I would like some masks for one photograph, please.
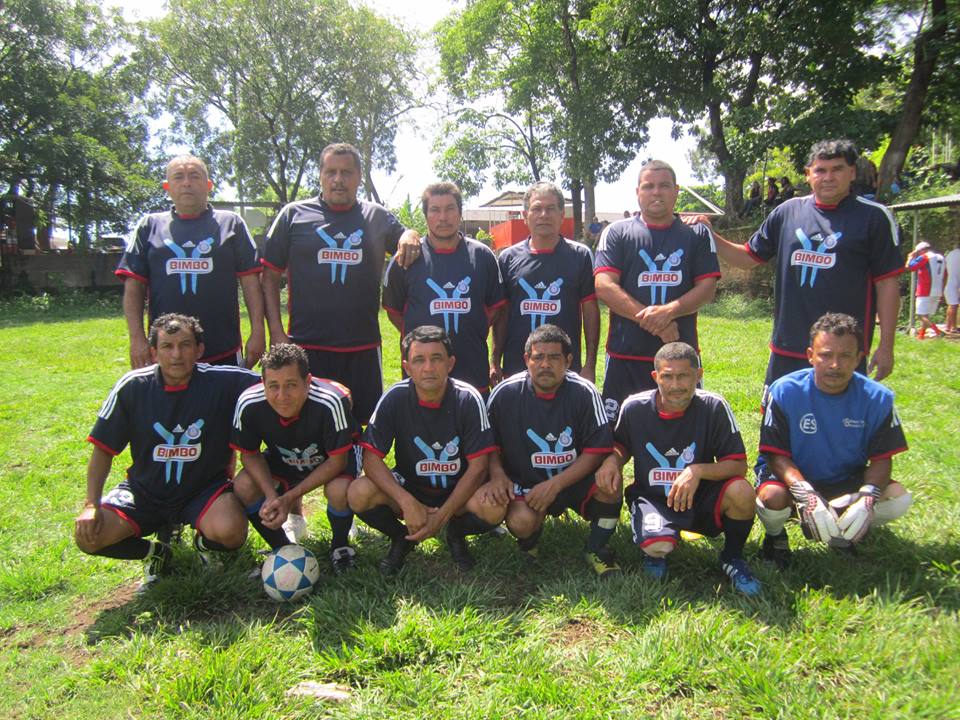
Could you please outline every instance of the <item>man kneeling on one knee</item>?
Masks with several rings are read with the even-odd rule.
[[[597,471],[598,484],[620,475],[622,466],[633,456],[635,482],[626,489],[634,540],[644,552],[644,571],[655,580],[665,577],[667,570],[666,556],[675,548],[681,530],[713,536],[723,533],[726,541],[720,553],[721,566],[737,592],[757,596],[762,589],[743,559],[743,549],[753,524],[755,493],[744,477],[747,467],[744,443],[730,406],[723,397],[696,388],[703,374],[696,351],[687,343],[675,342],[663,345],[655,355],[653,376],[658,388],[631,395],[623,402],[614,431],[615,452]]]
[[[912,498],[902,485],[892,480],[892,456],[908,449],[891,390],[855,371],[864,355],[862,330],[851,316],[828,312],[812,325],[807,353],[811,368],[790,373],[772,385],[761,428],[760,447],[767,464],[759,469],[757,512],[767,532],[761,554],[781,567],[788,564],[790,551],[784,526],[795,507],[805,536],[841,549],[864,539],[872,525],[890,522],[906,513]]]

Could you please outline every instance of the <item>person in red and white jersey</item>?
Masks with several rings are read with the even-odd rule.
[[[922,340],[926,335],[927,328],[931,330],[936,338],[945,334],[930,318],[937,310],[943,295],[945,272],[945,258],[935,251],[928,242],[922,241],[910,253],[906,262],[907,269],[917,273],[917,283],[915,293],[915,311],[922,325],[917,332],[917,337]]]

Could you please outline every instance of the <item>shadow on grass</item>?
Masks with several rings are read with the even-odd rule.
[[[478,565],[468,576],[457,572],[443,543],[429,541],[412,553],[397,578],[383,578],[377,567],[388,546],[379,536],[365,535],[359,544],[355,571],[335,578],[324,560],[329,550],[324,542],[306,541],[321,560],[321,578],[307,603],[277,604],[263,595],[259,580],[246,577],[256,561],[250,551],[241,552],[224,570],[203,572],[188,551],[177,552],[177,574],[119,606],[102,610],[86,631],[87,643],[139,633],[174,632],[188,623],[195,632],[209,632],[220,644],[244,637],[249,624],[274,624],[279,632],[308,633],[314,647],[341,680],[360,681],[372,671],[394,670],[407,664],[422,663],[431,652],[449,652],[449,644],[458,647],[457,633],[472,637],[490,627],[500,634],[521,634],[531,618],[555,617],[562,626],[578,614],[571,607],[600,608],[608,621],[628,632],[640,631],[665,612],[721,606],[724,610],[765,625],[791,629],[799,622],[799,599],[808,588],[836,597],[855,599],[871,595],[891,604],[910,602],[952,613],[960,608],[960,547],[954,544],[915,543],[881,527],[862,545],[855,557],[797,542],[792,568],[782,574],[751,557],[757,546],[747,545],[748,560],[765,587],[761,599],[745,598],[732,590],[719,566],[720,539],[682,543],[670,558],[670,577],[663,583],[649,580],[641,571],[642,554],[622,529],[611,543],[624,572],[604,581],[593,576],[580,552],[587,535],[587,523],[569,520],[549,521],[535,564],[520,555],[512,538],[489,535],[471,540]],[[436,642],[422,635],[439,631],[416,628],[420,625],[449,627],[450,641]],[[383,644],[383,653],[361,653],[358,647]],[[362,669],[349,670],[351,654],[364,658]],[[416,621],[416,613],[425,613],[431,620],[423,624]]]

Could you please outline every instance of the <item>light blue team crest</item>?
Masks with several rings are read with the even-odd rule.
[[[578,456],[577,450],[572,447],[574,443],[571,426],[567,426],[557,435],[550,431],[543,437],[539,436],[531,427],[526,430],[526,435],[538,449],[530,457],[531,465],[535,468],[544,470],[548,477],[552,477],[574,462]]]
[[[547,317],[557,316],[561,310],[561,302],[558,298],[564,281],[561,277],[547,284],[542,281],[533,286],[523,278],[519,278],[518,283],[527,295],[527,298],[522,299],[519,307],[521,316],[531,316],[531,332],[547,322]]]
[[[188,295],[188,278],[189,280],[189,293],[197,294],[198,276],[213,272],[213,260],[210,256],[214,248],[214,240],[211,236],[195,244],[191,241],[187,241],[183,246],[178,245],[170,238],[165,238],[162,243],[175,255],[166,261],[165,267],[167,275],[179,275],[181,294]]]
[[[363,229],[359,228],[346,236],[343,232],[338,232],[332,236],[321,227],[316,227],[315,232],[326,245],[318,251],[317,263],[321,265],[330,265],[331,283],[336,284],[345,284],[348,267],[361,264],[363,257],[362,245]]]
[[[461,460],[459,456],[460,437],[455,436],[446,443],[435,442],[431,445],[418,436],[414,436],[413,442],[423,455],[423,459],[416,463],[416,473],[420,478],[428,479],[432,487],[439,488],[448,488],[450,479],[455,477],[459,474],[461,467]]]
[[[668,449],[665,453],[660,453],[652,443],[647,442],[645,448],[649,454],[659,465],[648,472],[648,484],[651,488],[662,487],[664,491],[664,496],[668,495],[674,482],[686,466],[692,463],[695,459],[696,443],[692,443],[680,452],[673,448]],[[672,462],[670,458],[675,458]]]
[[[455,284],[449,281],[441,286],[430,277],[425,280],[426,285],[438,296],[429,301],[429,311],[431,315],[441,315],[443,319],[444,329],[449,335],[459,331],[459,316],[470,313],[471,307],[471,299],[469,295],[471,280],[471,276],[467,276]]]
[[[167,430],[161,423],[155,422],[153,426],[164,442],[155,446],[152,455],[154,461],[165,463],[165,482],[169,483],[173,478],[179,486],[181,482],[184,463],[196,461],[200,456],[202,449],[200,441],[204,423],[203,419],[199,419],[184,428],[178,423],[172,430]]]
[[[835,248],[842,236],[842,232],[836,232],[824,237],[818,232],[809,238],[802,229],[796,228],[795,234],[802,246],[793,252],[790,259],[791,265],[800,267],[800,286],[803,287],[809,279],[809,287],[813,288],[819,269],[828,269],[834,267],[836,260]]]
[[[639,256],[648,269],[640,272],[638,278],[638,288],[650,287],[650,304],[665,304],[668,289],[681,284],[683,280],[682,271],[673,269],[680,266],[684,252],[683,249],[678,249],[666,257],[660,254],[653,258],[643,249],[639,249]]]

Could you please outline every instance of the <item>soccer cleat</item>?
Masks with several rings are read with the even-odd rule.
[[[446,533],[446,538],[449,551],[451,556],[458,568],[462,572],[468,572],[472,570],[477,563],[470,550],[465,536],[451,532],[449,524]]]
[[[613,553],[608,547],[603,547],[594,552],[588,551],[584,554],[588,564],[593,570],[599,578],[606,578],[611,577],[621,572],[621,568],[616,561]]]
[[[704,535],[692,531],[682,530],[680,534],[682,540],[689,542],[692,542],[704,539]]]
[[[355,550],[349,546],[343,546],[332,550],[330,558],[334,574],[339,575],[347,572],[354,568],[354,558],[356,554]]]
[[[751,597],[755,597],[761,595],[761,584],[752,573],[743,558],[738,557],[721,563],[722,569],[730,579],[733,589],[743,594]]]
[[[792,553],[789,546],[788,534],[783,529],[778,535],[772,535],[767,533],[764,538],[761,548],[760,555],[763,560],[773,563],[778,569],[782,570],[788,567],[791,561],[791,557]]]
[[[645,555],[643,559],[643,570],[646,575],[653,580],[660,581],[666,579],[668,568],[666,558],[662,557],[658,558]]]
[[[405,539],[402,535],[391,539],[391,543],[390,548],[387,554],[381,561],[379,566],[382,574],[389,576],[396,575],[402,568],[405,562],[406,558],[415,547],[416,543]]]
[[[281,527],[291,544],[298,544],[307,535],[307,523],[305,517],[299,514],[289,513]]]
[[[136,590],[137,593],[145,592],[158,578],[169,574],[172,558],[172,553],[170,547],[163,543],[155,542],[150,556],[144,560],[144,576]]]
[[[223,563],[221,553],[206,548],[202,542],[202,537],[199,533],[195,533],[194,538],[194,548],[200,561],[202,569],[207,570],[222,569]]]

